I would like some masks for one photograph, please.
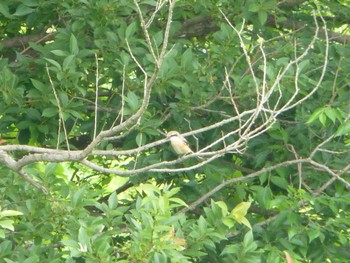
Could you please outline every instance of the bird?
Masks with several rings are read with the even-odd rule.
[[[167,133],[167,137],[170,141],[171,145],[175,152],[179,155],[185,155],[193,153],[193,152],[190,147],[189,148],[188,142],[179,132],[175,131],[170,131]]]

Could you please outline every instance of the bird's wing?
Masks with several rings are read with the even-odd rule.
[[[189,143],[186,138],[182,137],[183,142],[187,144],[188,146],[189,144]]]

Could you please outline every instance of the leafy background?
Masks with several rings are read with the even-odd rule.
[[[270,129],[249,141],[241,152],[227,153],[200,168],[181,171],[132,173],[133,169],[177,158],[166,143],[132,155],[94,154],[88,159],[101,167],[131,172],[128,176],[120,176],[105,171],[90,169],[76,160],[28,163],[23,169],[32,178],[49,190],[47,195],[26,181],[6,159],[0,159],[0,258],[6,262],[277,262],[347,262],[350,257],[349,237],[349,131],[349,43],[348,20],[350,9],[348,1],[284,1],[262,0],[177,1],[174,8],[167,52],[152,90],[148,107],[136,125],[122,131],[123,136],[101,141],[94,150],[129,150],[164,138],[160,131],[176,130],[186,132],[209,126],[236,114],[231,98],[240,112],[254,108],[256,97],[254,80],[242,50],[240,39],[224,18],[223,14],[240,31],[258,81],[273,84],[283,67],[306,49],[314,36],[317,23],[321,29],[310,51],[299,65],[299,99],[312,90],[321,76],[323,63],[327,61],[326,72],[318,89],[313,96],[279,115]],[[48,149],[83,150],[93,141],[94,135],[128,119],[141,107],[144,97],[145,75],[135,61],[140,63],[149,77],[157,70],[146,39],[137,7],[133,1],[108,1],[6,0],[0,2],[0,130],[1,142],[0,149],[17,161],[30,153],[24,148],[5,148],[11,145],[32,146]],[[154,50],[160,53],[163,46],[169,3],[164,1],[139,1],[140,10],[146,21],[153,18],[148,30]],[[237,121],[187,137],[193,149],[205,147],[225,134],[240,127]],[[283,104],[294,94],[296,68],[292,68],[279,84]],[[190,158],[176,163],[173,169],[191,166],[195,160]],[[310,158],[319,165],[295,162],[289,166],[287,161]],[[258,47],[262,41],[268,63],[264,72],[262,53]],[[231,83],[231,90],[223,87],[227,73]],[[270,98],[273,106],[279,98],[277,92]],[[234,142],[238,136],[231,136],[226,143]],[[186,207],[202,197],[202,202]],[[324,28],[330,37],[327,42]],[[257,172],[257,176],[245,177]]]

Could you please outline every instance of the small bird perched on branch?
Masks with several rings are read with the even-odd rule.
[[[188,144],[188,142],[179,132],[175,131],[169,131],[167,134],[167,138],[170,139],[171,146],[178,155],[184,155],[188,154],[193,153]]]

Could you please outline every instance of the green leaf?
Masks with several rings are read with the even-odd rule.
[[[243,224],[250,228],[251,228],[251,226],[249,222],[245,217],[249,208],[251,204],[250,202],[242,202],[236,206],[231,212],[231,216],[238,222]]]
[[[78,119],[82,120],[84,119],[82,115],[80,114],[82,113],[74,110],[68,109],[64,111],[67,113],[68,113],[74,117]]]
[[[169,80],[168,82],[173,86],[179,88],[181,88],[183,85],[183,81],[175,80]]]
[[[287,188],[289,184],[285,178],[277,176],[271,176],[271,182],[275,185],[283,189],[287,189]]]
[[[214,203],[219,206],[221,208],[222,212],[222,213],[225,217],[228,213],[228,209],[226,203],[222,201],[218,201]]]
[[[335,136],[342,136],[350,133],[350,121],[347,121],[340,125],[335,134]]]
[[[261,6],[257,3],[252,2],[249,6],[248,9],[248,11],[253,12],[254,12],[254,13],[259,11],[261,8]]]
[[[44,58],[44,59],[54,66],[60,71],[62,71],[62,68],[60,64],[54,60],[48,58]]]
[[[245,234],[243,242],[244,246],[244,252],[246,253],[251,252],[257,249],[257,245],[254,241],[253,236],[253,232],[251,231],[249,231]]]
[[[82,199],[85,193],[85,187],[84,187],[80,189],[74,193],[71,199],[72,205],[74,207],[78,206],[79,205],[80,205]]]
[[[3,219],[1,220],[0,221],[0,227],[13,231],[14,231],[14,227],[13,225],[14,221],[9,219]]]
[[[162,31],[157,32],[154,36],[154,41],[156,45],[157,47],[158,45],[158,47],[162,44],[164,35]]]
[[[58,164],[56,163],[49,163],[45,168],[45,176],[50,176],[54,175],[54,173],[57,168]]]
[[[2,2],[4,3],[0,3],[0,13],[6,17],[7,18],[13,18],[13,14],[12,16],[9,12],[9,7],[7,2]]]
[[[130,38],[136,31],[136,22],[132,22],[127,28],[125,33],[125,37],[128,38]]]
[[[169,200],[173,203],[175,203],[181,206],[183,206],[188,207],[188,206],[182,199],[178,198],[172,198]]]
[[[258,12],[258,16],[260,24],[263,25],[265,24],[267,20],[268,14],[267,12],[263,10],[259,10]]]
[[[323,126],[326,126],[327,117],[325,113],[323,111],[319,116],[319,120]]]
[[[39,4],[38,0],[21,0],[22,3],[27,6],[34,7],[38,7],[39,5]]]
[[[42,116],[50,118],[54,116],[57,116],[58,114],[58,108],[56,107],[48,107],[50,108],[45,108],[42,113]]]
[[[239,203],[231,212],[231,216],[232,215],[236,218],[241,218],[245,216],[246,215],[249,208],[251,204],[250,202],[243,202]]]
[[[271,202],[272,194],[270,188],[266,187],[259,187],[256,196],[257,200],[256,200],[263,208],[267,209],[269,206],[270,200]]]
[[[191,87],[186,83],[185,82],[182,86],[182,89],[181,90],[184,96],[185,97],[187,98],[191,96],[192,87]]]
[[[181,66],[183,70],[185,70],[191,68],[191,66],[193,62],[193,58],[192,49],[190,48],[188,48],[183,54],[181,58]]]
[[[154,252],[153,262],[158,263],[164,263],[168,262],[166,256],[160,253],[156,252],[155,254]]]
[[[225,217],[225,219],[224,217],[222,221],[223,223],[223,224],[230,228],[232,228],[234,225],[236,221],[231,217]]]
[[[244,225],[250,229],[252,229],[252,227],[250,223],[246,217],[244,217],[242,218],[240,223],[244,224]]]
[[[224,249],[223,250],[220,255],[222,256],[231,254],[236,255],[240,253],[241,253],[241,246],[237,244],[232,244],[234,245],[226,245]]]
[[[283,140],[283,142],[287,143],[288,141],[288,137],[289,137],[287,132],[282,128],[276,128],[278,129],[273,129],[268,132],[271,137],[278,140]]]
[[[24,16],[34,12],[36,10],[22,4],[18,5],[20,6],[17,6],[15,13],[12,15],[17,16]]]
[[[114,192],[111,194],[110,195],[108,199],[108,207],[113,210],[114,209],[118,206],[118,200],[117,196],[115,192]]]
[[[205,233],[207,229],[207,223],[203,216],[200,216],[197,222],[198,222],[198,226],[201,233]]]
[[[174,196],[175,195],[180,192],[181,188],[180,187],[170,188],[171,185],[169,185],[169,191],[167,191],[167,196],[170,197]]]
[[[300,230],[296,228],[292,227],[288,229],[288,237],[290,241],[295,235],[297,235],[300,231]]]
[[[131,59],[130,55],[125,52],[121,52],[121,55],[120,53],[121,60],[124,65],[128,65],[129,64]]]
[[[64,108],[68,105],[69,101],[69,99],[66,93],[64,92],[59,92],[58,94],[60,101],[61,106]]]
[[[88,250],[90,242],[90,238],[85,227],[83,226],[82,225],[79,229],[78,234],[78,239],[81,246],[81,249],[86,252]]]
[[[310,243],[315,239],[319,237],[321,233],[320,229],[313,229],[307,232],[309,239],[309,243]]]
[[[169,201],[167,197],[163,195],[158,198],[158,206],[162,213],[166,213],[169,209]]]
[[[143,192],[150,196],[153,196],[155,192],[156,193],[160,194],[160,192],[159,187],[158,189],[155,185],[149,184],[142,184],[137,188],[139,192]]]
[[[131,223],[133,224],[136,229],[141,230],[142,228],[142,224],[133,218],[130,218]]]
[[[301,72],[305,69],[309,69],[308,68],[310,64],[310,60],[306,59],[304,60],[302,60],[298,65],[299,72]]]
[[[318,119],[319,119],[319,115],[323,113],[324,109],[325,108],[320,108],[316,110],[315,110],[309,118],[307,122],[305,123],[309,124],[313,122]]]
[[[77,241],[75,240],[69,239],[67,240],[63,240],[60,242],[69,248],[79,249],[79,245]]]
[[[22,263],[39,263],[40,261],[39,257],[36,255],[32,256],[31,256],[25,259]]]
[[[23,213],[19,211],[13,210],[3,210],[5,211],[1,211],[0,214],[0,218],[3,217],[14,216],[23,215]]]
[[[45,86],[42,82],[35,79],[31,79],[31,81],[34,87],[40,91],[42,92],[46,92],[47,90],[47,86]]]
[[[130,91],[125,98],[125,100],[130,108],[131,108],[132,112],[136,112],[137,108],[138,110],[139,104],[139,98],[134,92]]]
[[[78,43],[76,37],[72,34],[71,33],[69,45],[70,49],[70,53],[74,55],[77,55],[79,52],[79,48]]]
[[[63,68],[64,70],[68,70],[72,64],[72,62],[76,61],[74,60],[76,57],[76,55],[70,55],[66,57],[65,58],[63,62]],[[74,67],[74,64],[73,65]]]
[[[146,137],[144,133],[138,133],[136,136],[136,142],[138,146],[142,146],[142,145],[146,144]]]

